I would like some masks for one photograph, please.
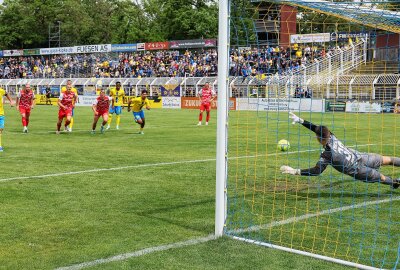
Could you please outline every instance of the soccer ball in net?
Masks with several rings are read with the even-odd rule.
[[[279,141],[277,145],[277,149],[281,151],[288,151],[290,148],[290,144],[287,140],[283,139]]]

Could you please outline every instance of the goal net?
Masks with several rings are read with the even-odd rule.
[[[227,200],[224,233],[237,239],[332,261],[365,269],[396,269],[400,267],[400,215],[400,191],[388,182],[400,178],[400,166],[393,157],[400,156],[399,140],[400,128],[400,77],[399,73],[400,61],[400,4],[396,1],[312,1],[302,0],[280,1],[251,1],[231,0],[230,5],[230,25],[229,76],[229,96],[236,99],[235,110],[230,110],[228,119]],[[319,128],[324,125],[332,133],[327,137],[310,126],[309,122]],[[289,112],[293,113],[308,122],[292,124]],[[326,144],[319,142],[316,137],[327,139]],[[282,139],[288,141],[283,146],[278,144]]]

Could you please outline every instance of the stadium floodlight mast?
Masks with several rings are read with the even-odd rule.
[[[227,134],[228,129],[227,125],[228,113],[228,86],[229,76],[228,78],[229,61],[228,57],[229,53],[229,0],[219,0],[219,16],[218,39],[218,78],[217,129],[216,169],[216,193],[215,228],[215,236],[219,237],[223,235],[224,226],[226,217],[226,192],[227,170]]]

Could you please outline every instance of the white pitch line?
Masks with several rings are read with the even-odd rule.
[[[388,202],[395,201],[400,201],[400,196],[394,197],[386,199],[375,201],[370,201],[357,204],[353,205],[345,206],[337,208],[324,210],[316,213],[310,214],[306,214],[301,216],[295,217],[280,221],[275,221],[271,223],[262,225],[258,225],[243,229],[239,229],[230,231],[228,233],[236,234],[249,232],[256,231],[264,229],[268,229],[274,227],[288,224],[293,223],[307,219],[320,216],[322,215],[335,213],[352,209],[356,209],[364,207],[371,205],[375,205]]]
[[[87,170],[67,172],[47,174],[42,175],[30,176],[25,176],[6,178],[1,178],[0,182],[7,182],[17,180],[21,180],[36,179],[54,177],[69,175],[83,174],[90,173],[94,173],[108,171],[112,171],[128,169],[149,167],[160,166],[174,165],[194,163],[216,161],[214,157],[213,159],[191,160],[171,162],[153,163],[149,164],[133,165],[124,166],[120,167],[104,168],[91,169]],[[322,149],[310,149],[310,150],[287,152],[278,152],[265,155],[266,154],[246,156],[234,157],[228,158],[231,160],[235,159],[252,158],[269,156],[282,155],[287,155],[291,154],[311,152],[319,151]],[[375,144],[366,144],[364,145],[357,145],[357,147],[370,146]]]
[[[42,178],[55,177],[67,175],[83,174],[88,173],[94,173],[106,171],[111,171],[138,168],[156,166],[170,165],[174,165],[186,163],[205,162],[211,161],[215,161],[215,159],[205,159],[203,160],[196,160],[180,161],[174,162],[154,163],[150,164],[132,165],[119,167],[107,168],[93,169],[78,171],[66,172],[49,174],[32,176],[24,176],[20,177],[4,178],[0,179],[0,182],[6,182],[16,180],[22,180],[33,179]]]
[[[113,262],[126,260],[135,257],[137,257],[156,252],[188,246],[194,245],[207,242],[216,239],[214,235],[210,235],[202,238],[191,239],[186,241],[173,243],[166,245],[152,247],[140,250],[134,252],[121,254],[113,256],[108,258],[104,258],[65,267],[56,268],[56,270],[79,270],[88,267],[90,267],[101,264],[105,264]],[[314,214],[308,214],[297,217],[293,217],[285,220],[273,222],[268,224],[263,225],[255,226],[245,229],[241,229],[228,232],[229,233],[240,233],[253,231],[270,228],[278,226],[285,225],[299,221],[323,215],[364,207],[370,205],[375,205],[388,202],[400,200],[400,196],[391,198],[377,201],[362,202],[364,203],[331,209],[321,211]]]
[[[140,250],[134,252],[121,254],[111,257],[102,259],[98,259],[93,261],[87,262],[82,263],[65,267],[56,268],[56,270],[77,270],[102,264],[118,261],[126,260],[130,258],[137,257],[156,252],[161,251],[189,246],[204,243],[215,239],[215,235],[209,235],[209,236],[201,238],[192,239],[185,241],[173,243],[165,245],[152,247]]]

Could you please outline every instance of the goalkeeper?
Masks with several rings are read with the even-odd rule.
[[[377,170],[383,165],[391,165],[399,167],[400,165],[400,158],[395,157],[383,156],[377,154],[361,153],[347,147],[325,126],[317,126],[299,117],[293,113],[289,111],[290,117],[295,125],[297,122],[317,134],[317,139],[324,149],[319,160],[314,167],[306,169],[295,169],[288,166],[281,166],[280,170],[283,174],[287,174],[307,176],[319,176],[329,164],[335,169],[340,172],[367,183],[373,183],[378,182],[386,185],[390,185],[393,189],[397,189],[400,185],[400,179],[391,179],[391,177],[382,174]]]

